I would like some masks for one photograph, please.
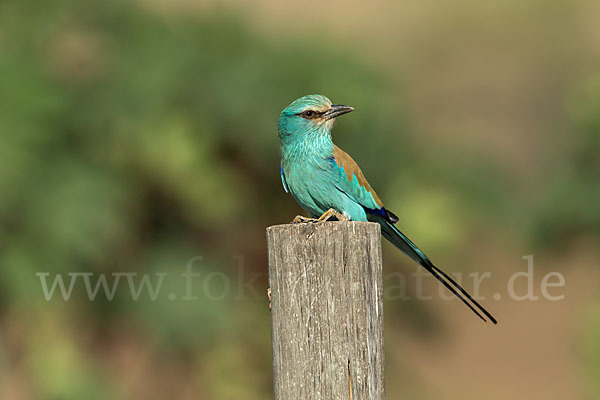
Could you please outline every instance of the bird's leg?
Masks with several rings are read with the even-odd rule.
[[[344,222],[349,220],[349,218],[345,215],[340,213],[334,209],[330,208],[321,215],[317,220],[319,222],[324,222],[329,220],[333,217],[335,217],[338,221],[342,221]]]
[[[292,223],[296,224],[299,223],[312,223],[319,222],[319,220],[314,218],[306,217],[299,215],[298,215],[293,219]]]
[[[349,221],[349,218],[345,215],[340,213],[334,209],[332,207],[326,211],[318,218],[314,218],[306,217],[299,215],[296,216],[292,222],[293,223],[317,223],[329,221],[331,218],[335,218],[338,221]]]

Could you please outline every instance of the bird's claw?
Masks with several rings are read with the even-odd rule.
[[[314,218],[306,217],[298,215],[293,219],[292,223],[319,223],[329,221],[333,218],[338,221],[345,222],[350,220],[345,214],[340,213],[334,209],[331,208],[326,211],[318,218]]]
[[[338,221],[343,222],[349,221],[349,218],[345,215],[340,213],[336,210],[332,208],[330,208],[321,215],[317,220],[319,222],[323,222],[328,221],[332,218],[334,218]]]
[[[298,215],[293,219],[292,223],[294,224],[303,223],[312,223],[319,222],[318,219],[308,217],[300,216],[302,215]]]

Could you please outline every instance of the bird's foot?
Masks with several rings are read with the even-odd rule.
[[[340,213],[331,207],[330,209],[323,213],[317,220],[317,222],[323,222],[331,220],[331,218],[335,218],[337,221],[344,222],[349,221],[349,218],[344,214]]]
[[[272,307],[271,304],[271,299],[272,299],[271,294],[271,290],[270,286],[267,290],[267,295],[269,303],[269,307],[270,311]]]
[[[344,214],[340,213],[334,209],[332,207],[326,211],[318,218],[314,218],[306,217],[298,215],[293,219],[292,223],[319,223],[329,221],[333,219],[339,221],[345,222],[351,220]]]
[[[319,220],[314,218],[306,217],[299,215],[298,215],[293,219],[292,223],[294,224],[301,223],[314,223],[319,222]]]

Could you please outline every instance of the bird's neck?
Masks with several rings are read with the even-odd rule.
[[[324,130],[323,132],[315,132],[297,137],[291,138],[282,138],[281,143],[281,148],[282,164],[287,165],[302,163],[319,163],[329,159],[333,156],[334,146],[329,132]]]

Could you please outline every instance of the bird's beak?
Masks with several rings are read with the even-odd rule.
[[[323,117],[324,116],[326,120],[329,120],[337,117],[344,114],[354,111],[354,108],[350,106],[344,105],[332,105],[330,109],[324,113]]]

